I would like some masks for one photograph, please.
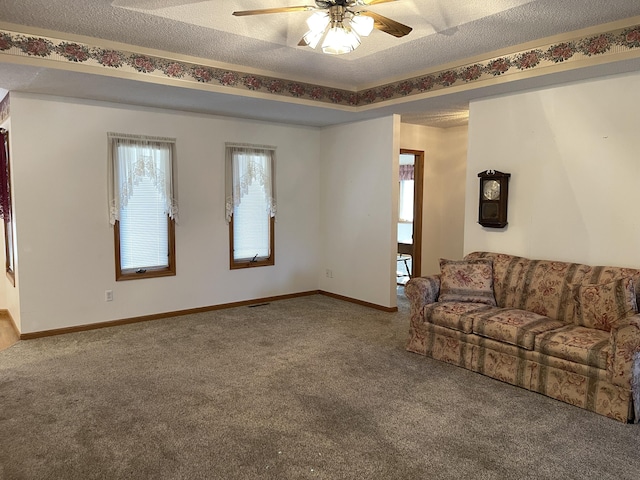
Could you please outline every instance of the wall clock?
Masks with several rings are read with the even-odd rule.
[[[480,180],[479,201],[479,215],[478,222],[483,226],[491,228],[504,228],[507,224],[508,183],[511,175],[509,173],[505,173],[493,170],[487,170],[478,174]]]

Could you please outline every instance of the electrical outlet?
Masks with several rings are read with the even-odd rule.
[[[112,301],[113,301],[113,291],[111,290],[106,290],[105,293],[105,301],[109,302]]]
[[[326,277],[329,278],[333,278],[333,274],[331,269],[326,269]]]

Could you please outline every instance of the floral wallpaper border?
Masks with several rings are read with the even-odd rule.
[[[108,69],[119,69],[145,75],[225,87],[230,89],[247,90],[292,98],[297,98],[345,106],[358,107],[490,79],[495,77],[533,70],[564,62],[570,62],[591,57],[609,55],[635,50],[640,54],[640,25],[624,28],[563,42],[555,43],[486,60],[374,87],[357,92],[286,80],[278,78],[218,68],[200,64],[179,61],[122,50],[109,49],[76,42],[0,30],[0,54],[34,57],[61,62],[80,63]]]
[[[489,79],[499,76],[512,74],[541,68],[564,62],[575,61],[589,57],[611,55],[633,50],[640,52],[640,25],[634,26],[568,41],[544,45],[533,49],[514,53],[471,64],[462,65],[458,67],[379,86],[358,92],[359,99],[358,106],[398,98]]]

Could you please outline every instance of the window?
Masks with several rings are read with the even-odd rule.
[[[399,221],[408,223],[413,222],[414,194],[414,165],[400,165],[400,186],[399,193],[400,191],[399,204]]]
[[[174,188],[175,166],[175,139],[135,136],[109,133],[109,164],[110,223],[114,226],[116,269],[116,280],[124,280],[174,275],[176,271],[175,254],[175,225],[177,214],[177,203]]]
[[[11,180],[9,150],[9,135],[7,129],[0,129],[1,144],[0,151],[0,216],[4,221],[5,258],[6,274],[15,287],[15,236],[12,207],[11,190]]]
[[[274,247],[274,234],[276,207],[275,184],[275,147],[248,145],[226,144],[226,219],[229,225],[230,251],[230,268],[234,269],[258,266],[273,265],[275,260]]]

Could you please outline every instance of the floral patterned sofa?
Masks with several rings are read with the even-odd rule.
[[[460,261],[441,260],[441,274],[414,278],[406,284],[405,292],[411,303],[411,324],[408,350],[481,373],[502,381],[528,389],[623,422],[632,422],[640,417],[640,317],[637,313],[640,291],[640,270],[616,267],[596,267],[581,264],[531,259],[499,253],[473,252]]]

